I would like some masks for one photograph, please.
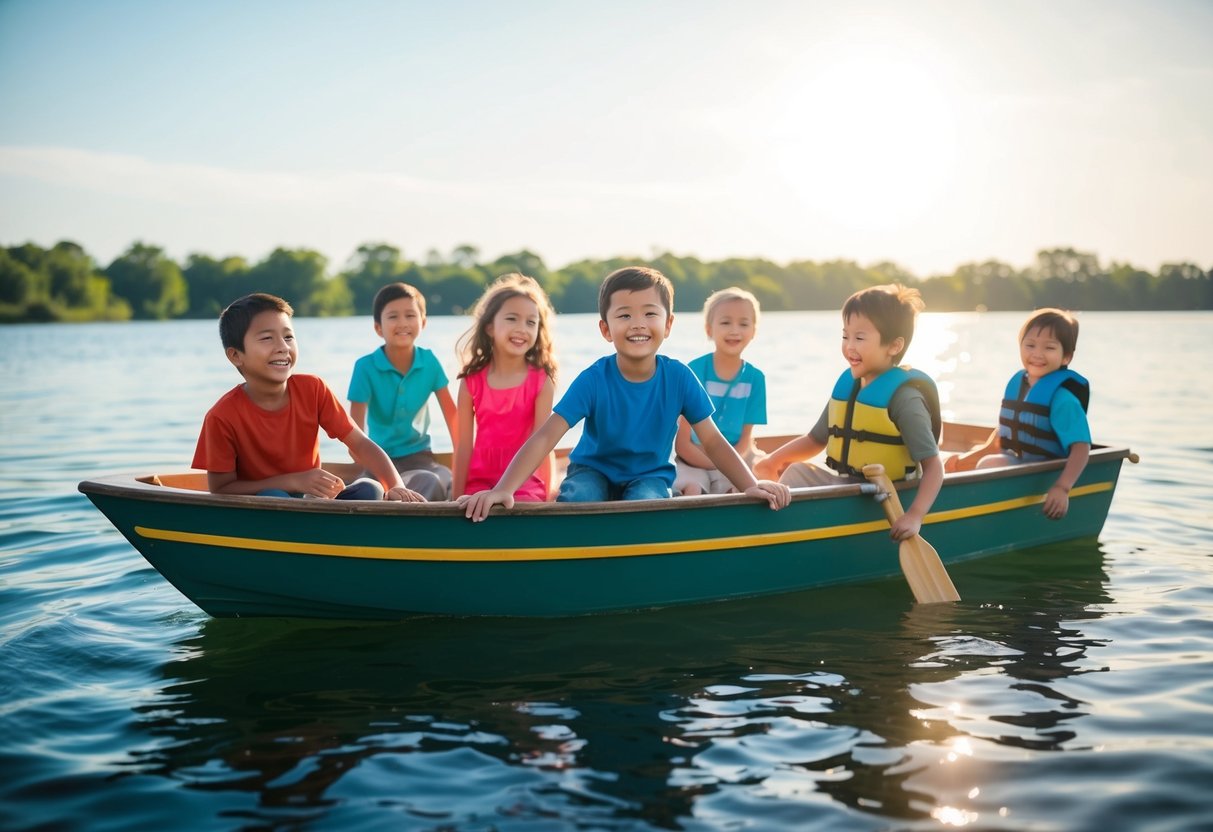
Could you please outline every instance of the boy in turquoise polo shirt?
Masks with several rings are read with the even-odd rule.
[[[359,359],[354,366],[348,394],[352,419],[388,454],[406,486],[431,501],[448,499],[451,483],[451,469],[436,463],[431,450],[428,403],[431,393],[436,397],[451,436],[456,436],[456,406],[448,388],[448,379],[434,353],[415,344],[426,323],[425,299],[418,289],[398,281],[380,288],[373,301],[374,329],[385,343],[373,352]]]

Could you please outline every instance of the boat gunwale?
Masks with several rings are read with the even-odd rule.
[[[158,475],[126,473],[105,476],[79,482],[78,489],[82,494],[113,497],[159,503],[185,504],[223,508],[298,512],[312,514],[430,516],[460,516],[465,509],[452,501],[417,503],[389,501],[346,501],[273,497],[249,495],[225,495],[162,484],[154,480]],[[746,504],[761,504],[758,499],[734,493],[644,500],[587,503],[519,502],[510,511],[495,506],[491,516],[518,515],[582,515],[696,510]],[[943,487],[956,486],[1016,477],[1063,468],[1065,459],[946,474]],[[792,488],[792,503],[842,498],[871,492],[867,483],[847,483],[838,485]],[[1131,458],[1130,448],[1119,446],[1093,446],[1088,464]],[[911,482],[900,482],[895,485],[899,491],[917,486]]]

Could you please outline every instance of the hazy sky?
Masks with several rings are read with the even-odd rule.
[[[317,248],[339,268],[360,243],[386,240],[416,259],[469,242],[487,258],[529,247],[554,268],[584,257],[647,256],[657,249],[704,258],[893,260],[923,277],[991,256],[1024,267],[1041,247],[1067,245],[1146,268],[1183,260],[1213,268],[1213,2],[1086,0],[930,2],[697,1],[691,2],[459,2],[164,2],[0,0],[0,244],[79,242],[104,265],[136,239],[162,246],[179,261],[192,252],[260,259],[276,246]]]

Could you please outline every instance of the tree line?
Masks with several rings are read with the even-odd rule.
[[[1075,310],[1213,310],[1213,272],[1191,263],[1164,264],[1157,274],[1121,262],[1103,266],[1096,255],[1064,247],[1038,251],[1035,263],[1023,269],[995,260],[961,265],[951,274],[920,278],[889,261],[863,267],[850,260],[774,262],[754,257],[709,261],[666,253],[647,258],[586,259],[552,271],[535,252],[524,250],[485,262],[476,247],[462,244],[446,255],[432,249],[422,262],[410,260],[399,247],[377,241],[360,246],[341,270],[331,273],[327,259],[315,250],[279,248],[255,264],[235,255],[219,259],[195,252],[179,264],[158,247],[138,241],[103,268],[77,243],[61,241],[49,249],[30,243],[0,249],[0,322],[215,318],[229,301],[258,290],[285,297],[301,316],[370,315],[373,296],[387,282],[402,281],[416,286],[426,296],[429,314],[461,314],[471,308],[485,287],[500,274],[517,271],[535,278],[546,290],[559,313],[596,312],[598,286],[605,275],[619,266],[644,263],[660,270],[674,282],[677,311],[696,311],[711,292],[734,284],[751,290],[760,300],[765,311],[835,309],[855,290],[894,281],[919,288],[930,311],[1012,311],[1054,306]]]

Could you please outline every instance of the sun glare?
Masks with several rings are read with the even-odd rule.
[[[811,70],[806,69],[784,104],[783,141],[777,162],[788,186],[804,204],[857,230],[879,230],[902,224],[917,214],[929,210],[947,184],[955,145],[954,116],[943,76],[930,64],[880,47],[849,51],[814,63]]]

